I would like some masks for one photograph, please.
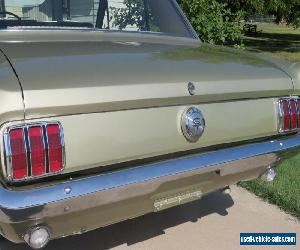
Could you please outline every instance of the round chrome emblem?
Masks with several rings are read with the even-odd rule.
[[[186,110],[183,114],[181,120],[181,128],[184,135],[187,140],[191,142],[197,142],[202,135],[205,129],[205,121],[204,117],[202,113],[199,109],[195,107],[191,107]]]

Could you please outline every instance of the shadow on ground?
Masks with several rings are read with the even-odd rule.
[[[244,42],[247,48],[255,51],[274,52],[288,52],[295,53],[300,52],[300,34],[292,34],[270,33],[262,33],[255,36],[249,36],[245,37]]]
[[[82,235],[69,237],[51,242],[45,250],[66,250],[70,249],[75,250],[97,250],[108,249],[125,244],[130,246],[130,245],[150,239],[160,235],[165,234],[165,230],[187,222],[196,222],[202,218],[210,214],[216,213],[223,216],[227,216],[227,209],[233,206],[234,203],[230,195],[220,192],[216,192],[202,198],[204,199],[189,204],[174,208],[158,213],[149,214],[142,217],[123,222],[87,233]],[[16,245],[7,241],[1,240],[0,247],[1,250],[25,250],[29,249],[26,245]]]

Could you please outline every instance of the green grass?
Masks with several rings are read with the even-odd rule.
[[[259,179],[253,181],[245,182],[240,183],[241,186],[254,193],[258,196],[278,206],[287,212],[299,218],[300,220],[300,154],[291,159],[283,161],[277,169],[278,175],[274,182],[270,183],[267,183]]]
[[[255,36],[245,36],[244,42],[246,49],[254,52],[265,53],[273,56],[300,63],[300,29],[295,29],[288,27],[284,25],[268,24],[259,24],[257,29],[263,31]]]
[[[239,184],[248,190],[253,192],[260,197],[272,203],[277,205],[284,210],[297,217],[300,218],[300,154],[295,157],[281,163],[278,169],[278,175],[276,179],[273,183],[266,183],[260,180],[256,180]],[[283,25],[267,24],[258,24],[258,30],[262,30],[262,33],[252,37],[249,36],[245,37],[245,45],[247,50],[267,54],[284,59],[300,63],[300,29],[294,29]]]

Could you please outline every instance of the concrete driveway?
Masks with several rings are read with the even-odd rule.
[[[231,194],[226,194],[218,192],[211,194],[196,202],[156,214],[152,214],[136,219],[124,222],[79,236],[76,236],[54,241],[50,243],[46,250],[73,250],[130,249],[145,249],[154,250],[158,249],[167,250],[173,249],[184,250],[197,249],[209,250],[222,249],[226,250],[245,249],[260,249],[256,247],[239,247],[239,234],[242,232],[296,232],[298,237],[298,247],[265,247],[261,249],[299,249],[300,239],[300,222],[291,216],[284,213],[277,208],[262,201],[243,189],[233,186]],[[24,245],[15,245],[5,241],[1,241],[0,246],[0,250],[24,250],[29,248]]]

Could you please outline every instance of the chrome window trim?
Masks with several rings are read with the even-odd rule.
[[[110,30],[94,28],[82,29],[67,29],[69,28],[64,29],[60,28],[60,29],[56,28],[56,29],[47,28],[27,27],[14,27],[3,30],[0,30],[0,34],[3,32],[26,32],[39,31],[43,31],[48,33],[53,32],[59,32],[63,33],[64,32],[69,33],[73,32],[88,33],[101,33],[105,34],[106,33],[111,33],[132,34],[138,34],[151,36],[166,37],[164,38],[184,39],[196,41],[201,41],[201,40],[196,32],[192,27],[188,28],[188,31],[192,33],[191,34],[190,36],[183,36],[175,35],[171,33],[164,32],[146,31],[141,31],[119,30]],[[191,26],[191,24],[188,25]]]
[[[6,174],[5,179],[10,183],[20,183],[28,181],[36,180],[58,175],[64,172],[66,164],[65,150],[65,146],[63,128],[61,123],[57,121],[52,121],[48,122],[38,122],[26,123],[10,126],[4,130],[3,136],[4,144],[4,150],[3,150],[5,162],[4,162],[6,170]],[[32,127],[37,127],[46,128],[47,125],[58,125],[60,130],[61,141],[62,149],[62,157],[63,157],[62,161],[63,165],[61,170],[53,173],[47,173],[47,172],[43,175],[39,176],[28,176],[28,168],[29,170],[28,161],[28,154],[25,135],[25,129]],[[26,161],[27,173],[27,177],[22,179],[16,180],[13,178],[12,171],[12,155],[10,143],[9,132],[15,129],[19,129],[23,129],[23,133],[26,153]],[[30,146],[30,142],[28,138],[28,142]],[[47,165],[45,170],[47,171]],[[48,150],[45,152],[48,153]],[[44,134],[44,129],[43,132]],[[44,139],[43,142],[44,144]],[[29,154],[30,156],[30,151]]]
[[[189,32],[191,33],[191,35],[193,38],[198,40],[201,41],[197,33],[193,27],[183,11],[179,5],[176,0],[172,0],[170,1],[173,6],[175,10],[181,18]]]

